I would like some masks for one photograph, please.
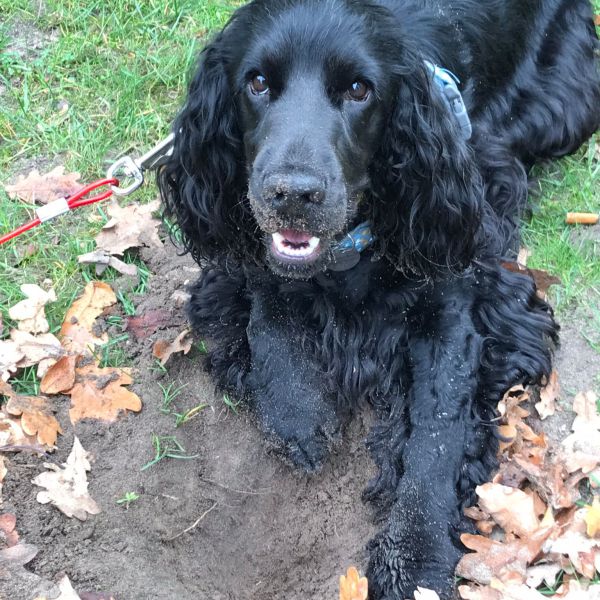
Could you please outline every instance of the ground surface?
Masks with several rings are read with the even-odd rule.
[[[241,406],[237,413],[227,406],[205,375],[199,350],[173,359],[163,373],[150,355],[155,337],[173,338],[184,327],[182,308],[173,308],[170,325],[142,342],[129,341],[121,346],[123,364],[134,366],[134,388],[144,401],[143,411],[107,427],[94,421],[66,428],[55,453],[45,459],[60,465],[70,452],[74,433],[96,458],[89,476],[91,494],[103,511],[83,524],[37,502],[31,479],[42,470],[40,460],[30,453],[11,454],[4,492],[4,511],[16,513],[21,537],[41,550],[20,576],[0,583],[1,600],[31,600],[41,591],[54,598],[54,577],[64,570],[79,591],[112,591],[117,600],[173,599],[297,600],[337,598],[337,577],[351,564],[365,567],[364,545],[374,531],[370,512],[359,497],[374,469],[363,448],[369,416],[353,425],[321,474],[311,478],[298,474],[273,456]],[[185,76],[207,32],[222,23],[235,2],[71,2],[0,0],[0,57],[0,182],[6,183],[35,166],[43,170],[60,164],[81,172],[85,181],[100,176],[110,160],[122,152],[140,152],[166,133],[183,91]],[[543,192],[532,218],[525,225],[525,241],[532,250],[531,264],[558,274],[564,283],[552,292],[563,328],[561,349],[557,357],[563,412],[546,422],[551,434],[563,438],[572,418],[568,410],[576,391],[600,388],[600,227],[571,229],[564,227],[565,210],[600,210],[600,154],[596,141],[574,158],[538,170]],[[92,275],[91,269],[78,266],[75,256],[93,248],[93,238],[106,216],[99,210],[88,209],[84,216],[66,218],[0,249],[0,309],[6,329],[11,325],[5,310],[20,299],[19,284],[51,279],[60,297],[48,314],[54,331],[59,328],[65,309]],[[198,275],[195,265],[166,245],[164,254],[125,256],[151,273],[142,293],[125,295],[140,315],[153,308],[171,306],[171,294]],[[147,470],[140,470],[153,456],[152,435],[176,435],[192,460],[165,459]],[[162,414],[163,390],[171,384],[186,385],[173,403],[180,412],[205,401],[211,405],[177,430],[172,415]],[[27,219],[31,208],[7,198],[0,187],[0,232],[11,229]],[[34,371],[24,370],[14,384],[23,393],[37,392]],[[57,399],[58,417],[63,425],[68,424],[68,398]],[[116,502],[128,491],[140,494],[127,510]],[[150,184],[140,198],[148,199],[157,193]],[[115,310],[123,317],[125,301]],[[179,534],[202,518],[188,533]]]
[[[166,375],[152,369],[151,342],[158,336],[174,337],[181,327],[164,330],[131,349],[136,372],[134,389],[144,398],[144,408],[139,416],[131,415],[108,428],[95,421],[78,425],[75,430],[84,447],[96,456],[90,479],[90,493],[102,506],[102,513],[83,523],[68,519],[54,508],[37,504],[30,480],[41,469],[38,460],[23,454],[13,458],[5,484],[5,510],[17,513],[22,537],[42,550],[27,568],[45,579],[52,579],[58,571],[66,571],[78,590],[112,591],[118,600],[210,598],[216,600],[336,598],[339,575],[351,564],[364,565],[364,545],[374,531],[369,510],[361,503],[360,494],[373,470],[363,444],[366,428],[362,422],[354,423],[347,437],[320,475],[311,478],[301,475],[271,455],[256,428],[242,411],[237,415],[215,394],[198,355],[176,359]],[[139,304],[139,313],[168,304],[170,296],[187,279],[197,276],[197,269],[189,259],[177,257],[171,247],[167,255],[149,264],[156,273],[151,282],[151,293]],[[172,417],[160,413],[162,394],[159,383],[173,382],[187,385],[175,402],[181,409],[209,401],[211,407],[175,431]],[[152,458],[151,434],[176,435],[188,453],[198,457],[190,460],[164,460],[143,472],[139,469]],[[31,580],[11,580],[6,595],[9,600],[29,600],[35,596]],[[73,430],[67,432],[51,462],[64,462],[72,444]],[[128,490],[141,495],[127,510],[115,503]],[[61,398],[58,414],[61,423],[68,423],[68,398]],[[169,542],[210,508],[214,507],[193,530]],[[181,309],[174,311],[173,323],[182,323]]]

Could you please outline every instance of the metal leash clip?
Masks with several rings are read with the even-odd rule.
[[[130,185],[125,187],[117,186],[111,186],[112,192],[118,196],[126,196],[132,193],[140,187],[144,181],[144,172],[147,170],[153,170],[159,167],[166,162],[173,152],[173,143],[175,135],[172,132],[170,135],[157,144],[150,150],[138,159],[133,159],[128,155],[121,158],[111,165],[107,172],[107,178],[111,179],[114,178],[120,181],[123,178],[134,180]]]

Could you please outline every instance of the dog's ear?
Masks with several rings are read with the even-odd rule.
[[[420,275],[432,275],[443,271],[463,269],[475,257],[480,237],[481,211],[484,204],[481,180],[472,154],[438,88],[424,62],[415,60],[411,72],[396,73],[397,95],[380,149],[372,166],[371,173],[373,196],[369,209],[380,251],[398,268]]]
[[[158,172],[158,183],[168,216],[174,217],[182,233],[185,246],[197,260],[225,253],[250,253],[244,246],[251,238],[245,233],[253,228],[246,223],[251,217],[245,201],[246,185],[244,154],[234,95],[226,70],[227,55],[223,32],[201,53],[198,69],[189,87],[187,101],[174,123],[175,138],[173,156]]]

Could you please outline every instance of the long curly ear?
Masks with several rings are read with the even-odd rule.
[[[415,59],[411,71],[394,74],[399,88],[394,108],[380,149],[371,168],[372,193],[373,197],[368,207],[380,250],[397,268],[421,276],[427,276],[449,270],[459,270],[467,265],[477,253],[481,231],[481,214],[484,202],[481,180],[473,157],[427,68],[423,61]]]
[[[226,71],[227,55],[223,32],[201,53],[197,72],[190,85],[186,103],[174,123],[175,139],[173,157],[158,172],[158,183],[166,209],[166,214],[175,218],[183,234],[185,247],[197,260],[225,253],[248,256],[251,252],[247,245],[256,244],[248,234],[254,227],[247,222],[252,219],[244,197],[247,190],[244,154],[234,95]]]

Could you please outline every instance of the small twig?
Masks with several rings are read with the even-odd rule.
[[[203,478],[198,478],[203,482],[216,486],[228,491],[240,494],[255,495],[265,495],[273,492],[270,487],[264,491],[259,491],[251,490],[245,491],[232,488],[220,483],[209,479]]]
[[[192,530],[214,509],[218,506],[218,502],[216,502],[208,509],[190,526],[174,536],[166,539],[165,541],[172,541]]]
[[[0,446],[0,452],[13,452],[28,451],[35,452],[39,454],[43,455],[47,454],[46,450],[41,446],[31,445],[14,445],[10,444],[6,445]]]

